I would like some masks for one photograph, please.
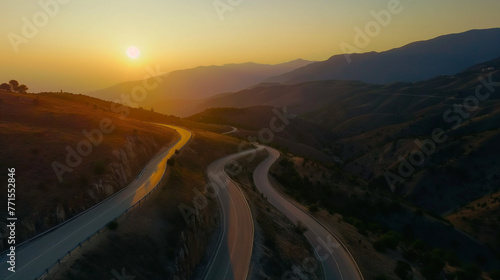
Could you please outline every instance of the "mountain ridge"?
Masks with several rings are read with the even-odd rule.
[[[357,80],[369,83],[384,84],[397,81],[412,82],[428,79],[439,75],[456,73],[472,65],[500,56],[500,51],[497,47],[500,43],[500,28],[492,28],[490,29],[475,29],[464,32],[438,36],[432,39],[413,42],[400,47],[381,52],[371,52],[351,54],[341,54],[335,55],[324,61],[316,62],[266,80],[264,82],[275,82],[290,84],[307,81],[332,79],[341,80]],[[345,55],[350,55],[351,63],[347,61]]]

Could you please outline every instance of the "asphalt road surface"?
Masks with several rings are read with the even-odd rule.
[[[158,184],[166,169],[166,162],[175,152],[175,150],[182,148],[188,141],[191,137],[191,133],[183,128],[165,125],[166,126],[177,131],[180,135],[178,142],[153,159],[145,168],[139,177],[127,187],[115,195],[90,209],[82,214],[47,233],[22,245],[16,249],[16,261],[15,272],[8,271],[7,257],[5,252],[0,258],[0,279],[11,280],[32,280],[44,273],[45,270],[50,267],[88,237],[120,215],[130,207],[145,196]],[[109,279],[113,278],[111,273]]]
[[[280,154],[278,150],[263,146],[269,153],[269,157],[259,164],[254,172],[253,179],[257,188],[262,192],[269,202],[291,220],[295,225],[300,221],[306,225],[308,229],[304,234],[315,249],[316,257],[320,260],[327,280],[348,280],[363,279],[355,261],[345,247],[341,244],[337,238],[330,233],[312,217],[301,210],[294,205],[275,190],[269,180],[268,176],[269,170],[273,163],[278,159]],[[301,279],[299,275],[288,275],[289,279]]]
[[[233,160],[255,152],[255,150],[250,150],[224,157],[210,164],[207,169],[207,173],[212,187],[218,193],[218,197],[221,205],[222,219],[222,232],[217,249],[209,265],[205,274],[204,279],[210,280],[214,279],[221,280],[243,280],[247,279],[252,254],[254,231],[254,227],[252,217],[249,206],[243,193],[224,171],[224,167]]]

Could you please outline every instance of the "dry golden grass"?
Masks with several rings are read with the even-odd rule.
[[[495,193],[476,200],[458,209],[453,213],[446,217],[454,226],[474,237],[483,243],[493,248],[498,252],[500,249],[500,192]]]
[[[92,182],[96,182],[109,172],[108,164],[114,160],[113,151],[124,147],[128,137],[133,136],[144,137],[139,139],[153,139],[158,145],[157,149],[174,141],[178,136],[171,130],[130,118],[123,120],[105,108],[88,104],[42,95],[18,94],[0,92],[0,168],[4,169],[12,167],[16,168],[17,206],[16,216],[21,219],[36,214],[46,220],[33,222],[38,232],[61,221],[65,217],[55,218],[56,208],[64,210],[66,216],[73,215],[95,203],[88,198],[87,192]],[[66,145],[76,150],[78,142],[86,139],[81,130],[99,129],[99,122],[104,119],[109,119],[116,128],[112,133],[104,134],[102,142],[89,155],[82,158],[82,162],[72,172],[63,174],[63,183],[59,181],[52,167],[54,161],[65,164],[67,152]],[[133,173],[138,174],[156,151],[149,158],[143,155],[133,161]],[[29,237],[20,227],[19,240]],[[96,172],[97,163],[102,163],[104,170]],[[3,172],[0,180],[5,181]]]

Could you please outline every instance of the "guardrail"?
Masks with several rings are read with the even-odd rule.
[[[104,225],[104,226],[97,230],[97,231],[90,235],[76,246],[68,251],[68,252],[49,267],[42,273],[38,276],[33,279],[37,280],[42,278],[46,273],[48,276],[50,271],[55,265],[60,264],[61,260],[68,256],[71,256],[71,252],[72,252],[76,249],[81,247],[85,242],[90,242],[91,238],[99,234],[108,225]],[[127,209],[118,215],[112,220],[109,222],[114,221],[121,217],[134,209],[136,205],[140,204],[143,200],[145,200],[155,191],[162,180],[160,180],[160,182],[147,194],[142,198]]]

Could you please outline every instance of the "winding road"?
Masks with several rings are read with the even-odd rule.
[[[35,279],[43,274],[49,268],[70,251],[106,225],[148,194],[160,181],[166,171],[167,161],[177,150],[182,148],[191,138],[191,133],[183,128],[167,125],[162,125],[175,130],[180,136],[179,140],[173,145],[151,160],[141,173],[137,179],[122,190],[111,197],[70,220],[16,248],[16,264],[14,273],[7,270],[8,266],[6,252],[0,256],[0,279],[7,280],[28,280]]]
[[[235,127],[230,127],[233,128],[229,131],[222,133],[224,135],[230,134],[236,132],[238,129]]]
[[[224,168],[227,164],[236,159],[256,152],[255,149],[230,155],[217,160],[209,165],[207,169],[207,174],[211,185],[217,193],[221,206],[222,220],[222,233],[215,253],[212,257],[210,263],[203,279],[212,280],[212,279],[223,280],[247,280],[253,247],[254,227],[250,208],[243,193],[240,189],[229,177],[225,172]]]
[[[242,280],[247,279],[252,254],[254,227],[252,217],[249,206],[243,193],[225,172],[224,167],[232,161],[255,152],[257,150],[250,150],[224,157],[210,164],[206,170],[211,184],[217,194],[221,204],[222,222],[222,231],[217,250],[214,254],[203,278],[207,280],[215,279],[228,280],[233,279]],[[270,156],[259,164],[254,172],[253,179],[257,188],[261,191],[270,203],[296,224],[300,221],[309,228],[304,234],[315,250],[315,255],[321,262],[326,280],[363,280],[362,275],[355,261],[347,249],[339,240],[317,221],[312,217],[298,208],[276,191],[270,182],[268,176],[269,170],[273,163],[278,159],[280,154],[277,150],[264,146],[259,146],[258,150],[267,150]],[[296,279],[302,275],[286,275]]]
[[[296,224],[300,221],[306,225],[308,229],[304,234],[314,248],[316,256],[320,261],[324,271],[325,279],[330,280],[350,280],[363,279],[362,275],[355,261],[347,249],[339,240],[312,217],[298,208],[275,190],[269,180],[268,176],[269,170],[273,163],[278,159],[280,155],[279,151],[266,146],[258,146],[268,151],[269,157],[260,163],[254,171],[253,179],[256,186],[264,195],[270,203]],[[298,278],[289,278],[292,279],[300,279]]]

